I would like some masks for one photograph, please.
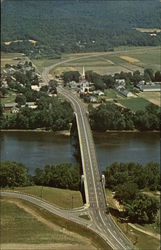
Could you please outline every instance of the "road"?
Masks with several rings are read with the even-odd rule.
[[[67,90],[60,86],[58,88],[58,92],[68,99],[72,105],[75,113],[77,124],[80,146],[82,162],[84,177],[85,193],[86,197],[86,202],[92,222],[91,229],[98,232],[103,239],[105,239],[112,248],[113,249],[121,250],[134,249],[133,245],[121,231],[113,221],[109,213],[107,213],[107,209],[106,201],[98,165],[96,155],[95,147],[87,115],[86,111],[81,101],[73,94]],[[49,71],[60,65],[71,61],[78,60],[78,58],[74,59],[69,59],[65,61],[60,62],[45,68],[42,74],[44,81],[49,82]]]
[[[109,213],[107,213],[107,208],[105,196],[98,165],[96,156],[95,147],[90,126],[89,123],[87,114],[83,104],[75,95],[60,86],[59,85],[58,90],[65,98],[69,100],[73,107],[75,113],[77,124],[80,146],[81,152],[82,164],[84,176],[84,180],[86,200],[86,205],[84,208],[71,211],[59,209],[44,201],[35,197],[28,195],[18,193],[10,192],[1,192],[1,195],[4,196],[14,197],[26,200],[43,208],[55,214],[64,218],[80,224],[92,230],[103,238],[112,249],[119,250],[128,250],[135,249],[133,245],[117,226],[112,219]],[[74,58],[62,61],[49,67],[45,68],[42,74],[44,81],[49,82],[49,71],[62,64],[66,62],[77,60],[79,58],[73,59]],[[90,219],[89,221],[85,221],[78,216],[82,213],[85,213],[89,215]]]

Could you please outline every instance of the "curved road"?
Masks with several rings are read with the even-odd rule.
[[[113,221],[110,216],[107,212],[107,208],[105,196],[102,184],[101,178],[97,161],[96,156],[95,147],[92,135],[91,130],[87,116],[86,111],[82,103],[75,95],[60,86],[59,85],[58,90],[64,97],[70,101],[72,105],[75,112],[77,123],[79,138],[81,153],[82,162],[84,177],[86,200],[87,205],[92,222],[90,228],[99,233],[100,236],[105,239],[108,244],[114,249],[119,250],[123,250],[134,249],[133,245],[121,231]],[[60,65],[71,61],[78,60],[78,58],[74,59],[69,59],[65,61],[60,62],[45,68],[42,74],[44,81],[49,82],[49,71]]]

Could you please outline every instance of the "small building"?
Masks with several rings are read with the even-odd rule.
[[[120,85],[125,86],[126,84],[126,83],[125,79],[115,79],[115,83]]]
[[[119,91],[121,94],[127,97],[133,97],[135,95],[131,94],[133,93],[124,88],[121,88]]]
[[[104,94],[105,93],[100,90],[95,90],[97,91],[93,91],[93,94],[100,96],[103,96]]]
[[[31,85],[31,89],[37,91],[41,90],[40,89],[40,87],[36,85]]]
[[[75,81],[71,81],[69,84],[69,86],[71,89],[75,89],[79,86],[78,85]]]
[[[15,114],[19,112],[19,108],[17,107],[12,107],[11,109],[11,113]]]
[[[90,102],[93,103],[97,103],[98,101],[96,97],[94,96],[90,96]]]
[[[5,111],[10,111],[14,108],[17,107],[17,103],[8,103],[4,104],[4,107]]]
[[[159,84],[152,83],[144,84],[139,83],[137,86],[138,89],[139,87],[140,91],[145,92],[156,92],[161,91],[161,85]]]

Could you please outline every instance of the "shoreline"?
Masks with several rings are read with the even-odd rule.
[[[70,136],[70,130],[55,131],[42,129],[1,129],[0,132],[30,132],[41,133],[39,132],[46,133],[53,133],[53,135],[61,135]],[[136,130],[108,130],[104,132],[98,131],[96,131],[92,130],[92,133],[95,134],[100,134],[117,133],[160,133],[161,131],[159,130],[155,130],[141,131],[134,129]]]

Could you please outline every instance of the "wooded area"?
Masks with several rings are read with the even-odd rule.
[[[60,1],[59,0],[53,1],[46,0],[41,2],[36,0],[31,1],[5,0],[2,5],[2,50],[9,52],[21,52],[36,58],[47,56],[53,58],[59,58],[62,53],[75,52],[100,51],[106,51],[113,50],[113,48],[122,45],[142,46],[149,45],[151,46],[160,45],[161,39],[161,33],[157,33],[157,36],[152,36],[148,33],[144,33],[135,29],[139,27],[146,28],[160,28],[160,4],[159,0],[139,1],[78,1],[74,0],[68,1],[64,0]]]

